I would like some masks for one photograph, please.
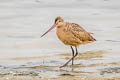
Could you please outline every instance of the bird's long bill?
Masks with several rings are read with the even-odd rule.
[[[42,37],[54,28],[56,27],[55,23],[50,29],[47,29],[49,30],[45,32],[41,37]]]

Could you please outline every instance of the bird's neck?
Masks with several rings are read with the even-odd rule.
[[[66,23],[64,21],[64,24],[62,25],[57,26],[57,28],[61,28],[65,27]]]

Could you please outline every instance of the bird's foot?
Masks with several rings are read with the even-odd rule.
[[[59,67],[62,68],[68,65],[66,64],[63,65]]]

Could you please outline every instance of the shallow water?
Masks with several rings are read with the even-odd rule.
[[[0,3],[0,11],[1,9],[0,16],[0,55],[1,53],[0,60],[0,66],[1,72],[0,70],[0,75],[5,73],[6,74],[14,72],[15,74],[19,73],[23,73],[23,75],[25,70],[26,72],[24,73],[33,74],[29,71],[31,71],[37,75],[52,74],[50,77],[56,77],[56,75],[54,74],[60,75],[65,74],[63,73],[69,74],[67,73],[78,76],[74,73],[75,72],[82,74],[98,73],[98,75],[101,75],[101,72],[104,73],[104,68],[107,73],[108,68],[112,69],[117,67],[118,65],[119,67],[120,57],[120,36],[119,38],[120,30],[120,23],[119,25],[120,17],[120,4],[119,6],[120,1],[116,0],[90,0],[92,1],[86,0],[71,0],[67,1],[59,0],[54,0],[50,1],[46,0],[26,0],[22,1],[18,0],[1,0]],[[65,56],[58,56],[58,54],[71,54],[71,52],[70,48],[59,41],[55,33],[55,29],[45,36],[46,37],[40,38],[40,37],[49,27],[53,25],[54,19],[57,16],[62,16],[66,19],[64,20],[71,22],[75,22],[79,24],[85,28],[88,32],[90,32],[94,33],[93,35],[97,40],[96,42],[89,44],[85,45],[81,45],[78,49],[79,49],[79,53],[83,54],[90,50],[91,56],[92,54],[91,52],[96,51],[105,51],[104,54],[101,54],[102,57],[96,57],[88,59],[85,58],[77,60],[75,62],[78,66],[74,68],[75,71],[73,73],[72,68],[71,67],[67,67],[62,70],[58,69],[60,68],[58,67],[66,62]],[[115,63],[117,65],[111,65],[111,63]],[[119,69],[116,73],[120,73]],[[38,68],[37,69],[34,67],[38,66]],[[91,68],[90,65],[94,65]],[[115,75],[111,74],[109,76],[113,75],[114,76],[116,76]],[[45,73],[40,73],[40,72],[44,72]],[[79,65],[81,64],[83,67]],[[28,67],[30,68],[25,68]]]

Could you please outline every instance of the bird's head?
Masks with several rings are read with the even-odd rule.
[[[54,28],[57,27],[59,28],[60,27],[64,25],[65,23],[64,24],[64,19],[62,17],[58,16],[59,17],[56,17],[54,24],[50,29],[47,29],[49,30],[45,32],[41,37],[42,37]]]
[[[58,16],[55,20],[55,23],[54,24],[58,27],[65,25],[64,24],[64,19],[62,17]]]

